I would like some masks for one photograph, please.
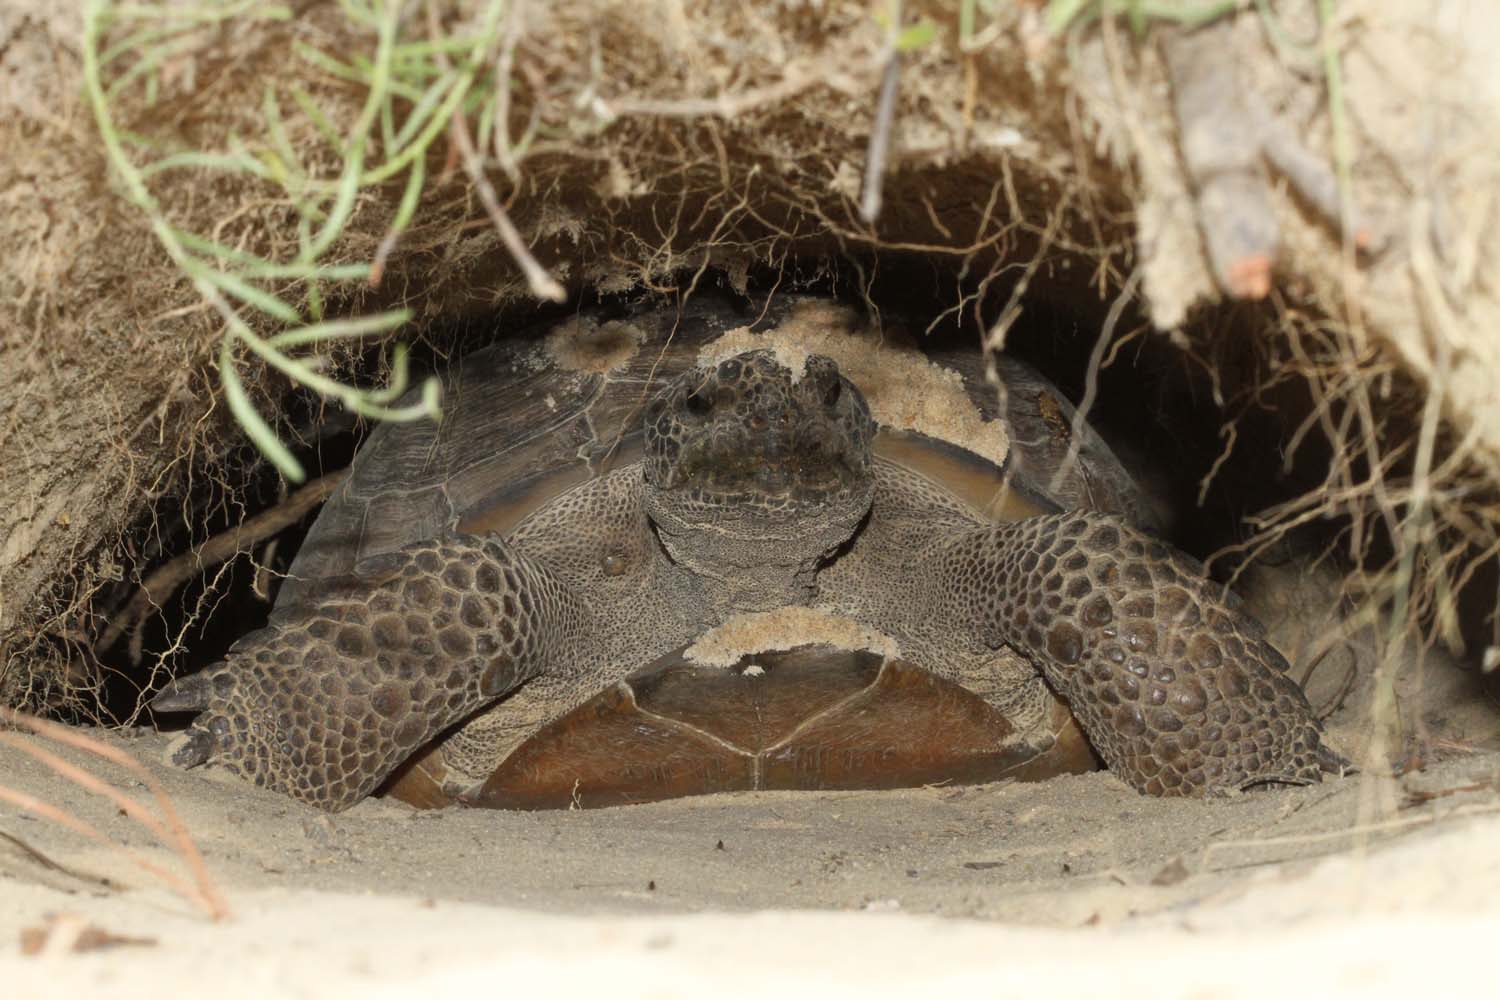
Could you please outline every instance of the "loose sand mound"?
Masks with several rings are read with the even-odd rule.
[[[330,819],[271,794],[154,765],[195,835],[235,914],[213,925],[110,850],[36,822],[6,821],[0,859],[0,969],[17,996],[64,996],[88,988],[119,996],[157,996],[198,985],[228,996],[331,995],[476,985],[566,993],[603,988],[622,996],[760,995],[775,989],[883,996],[952,988],[1079,995],[1264,996],[1266,991],[1407,997],[1420,988],[1467,995],[1477,953],[1500,926],[1493,888],[1500,875],[1500,756],[1492,753],[1451,762],[1391,786],[1401,811],[1373,822],[1364,818],[1365,779],[1209,803],[1145,799],[1104,773],[1030,784],[867,793],[753,793],[590,811],[523,813],[453,810],[423,813],[374,799]],[[22,755],[0,747],[7,782],[73,810],[157,863],[177,869],[173,856],[142,841],[140,829]],[[82,926],[152,942],[78,954],[67,944]],[[162,753],[162,736],[112,736],[109,741],[149,763]],[[18,945],[50,935],[57,958],[24,957]]]

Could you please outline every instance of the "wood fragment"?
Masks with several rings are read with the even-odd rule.
[[[1199,226],[1212,272],[1221,288],[1233,298],[1260,299],[1269,294],[1280,238],[1272,196],[1262,158],[1257,116],[1246,108],[1246,93],[1239,83],[1227,26],[1175,36],[1163,47],[1171,83],[1183,165],[1195,194]]]
[[[116,934],[93,924],[86,923],[83,918],[72,914],[49,914],[44,924],[21,929],[19,936],[20,954],[30,957],[99,951],[128,946],[157,946],[157,938]]]

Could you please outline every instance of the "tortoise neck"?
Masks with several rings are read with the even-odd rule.
[[[845,532],[827,524],[811,526],[804,537],[744,537],[710,528],[687,526],[669,518],[653,522],[665,557],[701,582],[709,605],[720,619],[740,613],[766,611],[791,605],[808,605],[815,599],[817,569]]]
[[[740,568],[710,581],[709,598],[717,617],[722,620],[743,613],[768,611],[787,606],[805,606],[811,604],[816,595],[815,566],[793,568],[774,566]]]

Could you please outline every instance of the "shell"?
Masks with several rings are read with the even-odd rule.
[[[1003,391],[987,381],[978,351],[930,350],[859,322],[852,311],[818,298],[782,297],[761,315],[741,313],[722,301],[698,298],[681,310],[643,308],[611,320],[582,315],[542,334],[523,334],[458,359],[445,372],[442,422],[390,423],[377,426],[359,452],[349,477],[326,503],[293,563],[277,600],[279,608],[300,600],[316,580],[355,573],[364,562],[419,540],[454,531],[507,533],[529,513],[571,487],[640,457],[640,414],[657,386],[702,361],[757,346],[774,345],[792,363],[807,353],[829,353],[865,394],[881,427],[876,453],[919,470],[998,520],[1078,506],[1119,513],[1141,525],[1150,519],[1138,489],[1108,447],[1086,423],[1081,426],[1077,460],[1057,476],[1069,449],[1075,411],[1050,383],[1026,365],[1002,356],[996,359]]]
[[[788,297],[758,315],[744,315],[720,301],[699,300],[681,310],[644,308],[609,320],[580,315],[542,335],[519,335],[455,361],[445,372],[442,423],[388,424],[376,428],[311,530],[278,597],[278,609],[299,601],[316,581],[378,567],[382,555],[447,532],[508,534],[530,514],[573,487],[640,458],[642,414],[658,387],[687,369],[750,349],[770,347],[794,373],[810,353],[830,356],[863,393],[877,422],[876,455],[919,472],[996,521],[1079,507],[1119,513],[1140,524],[1148,519],[1140,493],[1117,459],[1050,383],[1018,361],[996,358],[999,387],[987,378],[980,352],[930,349],[893,331],[860,324],[853,312],[822,299]],[[1004,715],[976,694],[883,652],[804,645],[832,639],[809,625],[751,660],[728,648],[719,668],[705,666],[701,644],[648,665],[553,720],[515,749],[466,801],[474,805],[526,808],[608,805],[738,789],[894,787],[932,782],[1040,778],[1092,768],[1095,759],[1065,706],[1055,702],[1042,746],[1022,741]],[[424,808],[451,803],[449,763],[441,743],[416,757],[387,785],[387,793]],[[745,730],[746,719],[766,720],[765,732]],[[1077,433],[1076,461],[1063,464]]]

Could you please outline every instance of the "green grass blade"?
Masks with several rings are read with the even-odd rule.
[[[273,85],[267,84],[264,91],[262,106],[271,142],[278,156],[286,165],[288,171],[300,175],[300,159],[287,133]]]
[[[385,333],[398,328],[411,320],[413,313],[409,308],[374,315],[332,320],[306,326],[279,334],[268,339],[267,343],[275,348],[283,350],[334,339],[358,338],[380,333]]]
[[[386,155],[392,155],[398,150],[405,148],[414,136],[429,120],[434,111],[443,100],[448,90],[459,78],[458,71],[450,70],[442,75],[429,86],[408,113],[400,128],[397,130],[394,144]]]
[[[122,21],[129,20],[187,22],[210,24],[237,18],[268,20],[289,20],[293,14],[287,5],[261,3],[256,0],[241,0],[241,2],[199,6],[173,5],[152,6],[141,4],[111,4],[101,15],[101,20]]]
[[[304,469],[255,408],[244,388],[234,364],[233,351],[234,336],[226,334],[221,345],[219,360],[221,383],[230,410],[251,441],[285,478],[294,483],[301,483],[306,479]]]
[[[301,323],[301,316],[295,309],[279,298],[255,286],[234,273],[199,265],[200,276],[228,294],[285,323]]]
[[[425,177],[425,160],[420,158],[415,160],[408,174],[407,185],[390,227],[398,234],[404,232],[413,218],[418,204]]]
[[[354,21],[378,27],[380,37],[373,59],[354,55],[346,63],[296,42],[299,57],[333,76],[367,89],[366,101],[352,129],[342,135],[308,91],[289,83],[294,108],[345,160],[337,178],[309,176],[293,138],[296,124],[274,83],[265,88],[258,112],[264,131],[244,138],[231,133],[221,154],[186,149],[163,155],[176,142],[123,132],[112,116],[111,99],[140,83],[148,97],[156,93],[160,68],[176,53],[204,43],[204,31],[229,20],[291,16],[287,7],[259,7],[256,0],[235,0],[201,8],[143,4],[115,7],[107,0],[88,0],[84,13],[84,90],[112,172],[121,181],[126,198],[145,215],[162,247],[228,327],[218,353],[226,404],[259,450],[291,481],[304,479],[302,467],[251,402],[235,362],[241,342],[264,364],[361,415],[377,419],[414,420],[441,416],[441,387],[435,378],[423,383],[416,403],[393,405],[409,391],[409,355],[405,346],[396,346],[385,385],[368,389],[342,383],[321,371],[319,357],[294,357],[285,352],[339,339],[388,334],[411,320],[410,310],[324,321],[323,282],[368,279],[370,263],[319,264],[319,260],[343,234],[364,187],[410,168],[392,224],[397,233],[412,223],[425,181],[425,154],[457,108],[494,99],[472,91],[483,55],[497,33],[503,0],[490,1],[481,34],[431,43],[397,43],[403,5],[389,0],[346,0],[345,10]],[[296,212],[299,251],[295,260],[283,263],[173,226],[146,181],[176,169],[218,171],[249,176],[281,187]],[[260,286],[259,281],[299,281],[309,324],[290,299]],[[246,320],[251,308],[290,328],[268,339],[258,335]],[[468,50],[460,70],[442,70],[433,55]],[[400,150],[374,171],[365,170],[378,136],[384,153]],[[101,50],[119,72],[103,80]],[[105,50],[105,33],[120,26],[123,37]],[[131,155],[156,158],[142,168],[132,162]],[[395,96],[413,102],[408,112],[392,103]]]
[[[250,173],[264,180],[274,180],[273,174],[257,158],[239,153],[219,154],[200,152],[183,152],[166,156],[140,168],[142,178],[149,178],[159,173],[175,169],[207,169]]]
[[[335,150],[342,148],[343,139],[325,113],[312,96],[301,86],[294,83],[289,86],[292,98],[302,112],[312,123],[327,143]]]

